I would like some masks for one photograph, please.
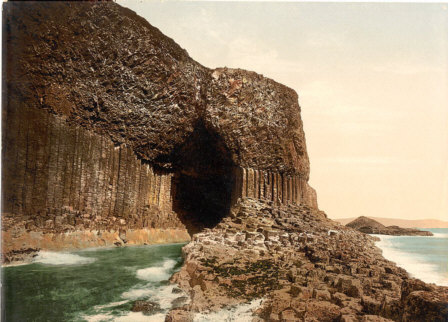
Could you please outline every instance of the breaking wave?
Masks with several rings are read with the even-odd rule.
[[[84,257],[74,254],[61,252],[57,252],[41,251],[33,260],[33,262],[38,263],[50,265],[78,265],[89,264],[95,261],[95,258],[88,257]]]
[[[107,308],[109,308],[122,305],[127,303],[130,300],[125,300],[123,301],[113,302],[106,304],[102,305],[98,305],[93,308],[96,310],[101,310]]]
[[[150,283],[139,288],[124,292],[121,296],[124,300],[103,305],[99,305],[94,307],[96,314],[82,316],[83,319],[89,322],[104,322],[108,321],[119,322],[137,322],[141,321],[150,322],[164,322],[166,313],[173,307],[173,300],[186,296],[185,292],[173,292],[173,289],[178,287],[172,284],[164,286],[155,287]],[[148,299],[159,304],[162,312],[151,315],[145,315],[140,312],[132,312],[130,311],[118,316],[111,312],[104,311],[105,309],[109,309],[138,299]],[[188,303],[189,299],[184,303],[184,304]]]
[[[137,270],[137,277],[140,279],[152,282],[157,282],[169,279],[171,275],[170,270],[173,269],[177,262],[171,259],[167,259],[163,262],[162,266],[152,267]]]
[[[88,322],[165,322],[165,314],[161,313],[149,316],[145,315],[140,312],[130,312],[120,316],[116,316],[111,313],[93,315],[89,316],[83,316],[83,319]]]
[[[173,284],[170,285],[157,287],[155,288],[148,285],[141,288],[132,289],[122,294],[122,298],[130,300],[135,300],[145,298],[149,298],[160,305],[161,309],[166,310],[172,308],[172,302],[176,299],[187,295],[183,292],[179,293],[173,293],[173,289],[178,287]]]
[[[397,238],[396,236],[374,235],[382,239],[375,243],[382,251],[384,257],[389,260],[396,263],[400,267],[406,270],[411,276],[419,279],[427,283],[434,283],[443,286],[448,286],[448,275],[436,264],[428,261],[424,254],[415,253],[406,251],[399,248],[396,243]],[[405,237],[407,238],[419,238],[421,243],[423,240],[422,236]],[[443,236],[447,234],[439,234]],[[435,238],[433,237],[425,237],[428,238]],[[437,237],[440,238],[447,238],[445,237]]]
[[[436,238],[448,238],[448,234],[444,233],[437,233],[433,232],[433,237]]]
[[[232,308],[220,310],[220,311],[208,313],[200,313],[196,314],[194,318],[194,322],[212,322],[216,321],[231,322],[245,322],[250,321],[253,317],[253,313],[262,303],[263,299],[258,299],[250,302],[246,304],[242,304]]]

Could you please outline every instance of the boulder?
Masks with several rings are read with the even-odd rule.
[[[154,314],[162,311],[160,306],[158,303],[151,301],[147,301],[139,300],[134,302],[131,310],[134,312],[141,312],[146,315],[152,315]]]

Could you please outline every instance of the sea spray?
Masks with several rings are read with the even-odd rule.
[[[194,318],[194,322],[212,322],[216,321],[229,322],[245,322],[250,321],[253,317],[253,313],[257,308],[261,306],[263,299],[257,299],[247,303],[243,304],[233,307],[225,309],[220,310],[216,312],[204,313],[200,313],[196,314]]]
[[[172,274],[177,263],[174,259],[165,258],[162,262],[150,267],[139,269],[134,273],[139,279],[147,281],[148,283],[134,287],[126,291],[121,294],[122,301],[113,302],[108,304],[95,306],[93,310],[97,313],[83,316],[84,319],[90,322],[103,321],[126,322],[151,321],[156,322],[161,321],[165,321],[165,315],[173,306],[173,302],[182,297],[186,298],[183,304],[188,303],[189,299],[183,291],[179,290],[176,292],[172,292],[177,286],[173,284],[165,285],[159,285],[162,283],[166,283],[168,279]],[[106,311],[109,309],[123,305],[127,303],[131,303],[138,299],[143,300],[147,299],[158,304],[162,311],[151,315],[142,314],[141,312],[133,312],[129,311],[120,313],[118,316]]]
[[[100,314],[89,316],[84,316],[82,321],[93,322],[165,322],[165,314],[161,313],[156,314],[149,316],[144,314],[140,312],[128,312],[120,316],[115,316],[111,313],[105,314]]]
[[[432,237],[437,238],[441,238],[448,239],[448,233],[440,233],[434,232],[433,234],[434,236]]]
[[[168,309],[172,307],[172,302],[176,299],[187,295],[183,292],[179,292],[173,293],[173,289],[178,287],[172,284],[156,287],[150,283],[139,288],[134,288],[130,290],[123,293],[121,297],[124,299],[133,300],[141,299],[145,298],[149,298],[153,301],[158,303],[162,309]]]
[[[170,270],[175,266],[176,262],[176,261],[170,259],[166,259],[161,266],[151,267],[146,268],[137,270],[137,277],[143,280],[154,282],[162,281],[163,280],[167,280],[170,276]]]
[[[74,254],[62,252],[57,252],[41,251],[33,260],[34,263],[37,263],[51,265],[78,265],[89,264],[95,261],[95,258],[88,257],[84,257]]]
[[[406,270],[411,276],[422,280],[427,283],[433,283],[443,286],[448,286],[448,261],[447,263],[448,247],[448,228],[443,231],[432,229],[434,236],[399,236],[373,235],[381,239],[376,244],[382,251],[385,258],[396,263],[400,267]]]
[[[165,316],[167,316],[163,313],[159,313],[149,316],[145,315],[140,312],[130,312],[127,314],[113,319],[113,322],[165,322]]]
[[[27,265],[3,268],[3,284],[5,292],[5,304],[3,312],[6,321],[34,321],[38,322],[83,321],[97,322],[102,321],[162,321],[160,314],[149,317],[138,312],[131,312],[133,302],[137,299],[157,302],[163,311],[163,316],[171,308],[175,299],[179,297],[185,297],[184,293],[173,292],[175,285],[169,285],[167,280],[181,264],[181,249],[184,244],[169,244],[165,245],[139,246],[108,249],[86,250],[67,253],[42,252],[33,263]],[[147,268],[153,268],[162,273],[156,278],[141,279],[138,275],[145,276],[142,272],[148,273]]]
[[[124,304],[128,302],[129,302],[129,300],[125,300],[123,301],[113,302],[106,304],[102,305],[98,305],[93,308],[96,310],[102,310],[108,308],[119,306]]]

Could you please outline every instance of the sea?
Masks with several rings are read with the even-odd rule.
[[[164,322],[166,313],[177,304],[188,298],[168,281],[172,274],[179,270],[182,264],[181,249],[186,244],[169,244],[112,248],[108,249],[102,248],[71,252],[40,252],[30,264],[2,267],[2,321],[14,321],[29,322],[52,321],[56,322],[73,321],[101,322],[106,321],[129,322]],[[262,300],[256,300],[249,303],[216,312],[196,314],[194,322],[226,321],[241,322],[250,320],[253,310],[259,306]],[[147,300],[157,303],[160,307],[160,311],[149,315],[131,311],[133,304],[136,300]]]
[[[170,244],[103,249],[90,249],[73,252],[40,252],[30,264],[2,267],[2,321],[56,321],[84,321],[91,322],[114,321],[120,322],[165,321],[165,315],[176,303],[187,299],[183,293],[178,293],[175,286],[168,281],[171,275],[180,269],[182,263],[181,250],[184,244]],[[383,250],[383,256],[405,269],[413,276],[429,283],[448,286],[448,229],[428,229],[435,235],[430,237],[374,235],[382,239],[375,244]],[[224,321],[241,322],[250,320],[253,311],[262,303],[262,299],[213,313],[195,314],[194,322]],[[160,311],[149,315],[131,311],[133,304],[136,300],[147,300],[157,303],[160,307]]]
[[[433,283],[444,286],[448,286],[448,228],[433,228],[429,229],[420,229],[432,232],[434,236],[403,236],[373,235],[382,239],[375,245],[381,249],[385,258],[396,263],[400,267],[404,268],[411,276],[419,279],[427,283]]]

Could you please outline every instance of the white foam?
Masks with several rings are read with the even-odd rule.
[[[61,252],[57,252],[41,251],[34,259],[33,257],[33,262],[38,263],[52,265],[78,265],[89,264],[95,261],[95,258],[88,257],[84,257],[74,254]]]
[[[171,275],[170,270],[175,266],[176,262],[176,261],[170,259],[166,259],[168,260],[165,260],[162,266],[155,267],[151,267],[137,270],[137,277],[143,280],[154,282],[162,281],[164,280],[168,280]]]
[[[122,294],[122,298],[130,300],[136,300],[142,298],[150,298],[152,301],[157,302],[162,310],[169,310],[172,306],[172,301],[177,298],[182,297],[187,295],[183,292],[177,293],[173,293],[173,289],[177,286],[172,284],[170,285],[162,286],[155,288],[150,285],[146,285],[145,287],[134,289],[132,289]]]
[[[12,267],[28,265],[33,263],[32,261],[30,262],[25,261],[21,262],[23,261],[17,261],[19,262],[15,262],[4,264],[2,264],[1,267]]]
[[[93,315],[84,315],[80,318],[88,322],[165,322],[165,313],[159,313],[149,316],[145,315],[141,312],[134,312],[130,311],[124,315],[119,316],[115,316],[110,313],[99,314]]]
[[[400,267],[406,270],[411,276],[419,279],[427,283],[434,283],[443,286],[448,286],[448,276],[443,276],[439,271],[437,265],[426,263],[424,259],[415,254],[406,253],[393,247],[392,240],[397,236],[375,235],[381,239],[375,243],[382,251],[384,257],[389,260],[395,262]]]
[[[448,240],[448,234],[444,233],[433,233],[433,236],[431,237],[436,238],[447,238]]]
[[[148,316],[143,314],[140,312],[129,312],[128,314],[118,317],[114,318],[113,321],[116,322],[164,322],[165,320],[165,315],[164,313],[160,313]]]
[[[173,289],[177,287],[176,285],[169,285],[165,286],[162,286],[157,288],[153,290],[153,293],[151,294],[151,298],[158,302],[162,310],[169,309],[172,307],[172,301],[180,297],[187,296],[187,294],[183,292],[177,293],[173,293]]]
[[[145,297],[145,298],[152,294],[153,292],[149,286],[142,288],[135,288],[130,290],[123,293],[122,293],[121,297],[127,299],[134,300],[139,299]]]
[[[171,271],[176,264],[176,261],[171,259],[165,259],[161,265],[156,267],[151,267],[137,270],[136,274],[138,278],[150,282],[144,285],[134,288],[122,293],[121,297],[124,301],[113,302],[108,304],[95,306],[94,309],[97,311],[121,305],[133,300],[142,299],[148,299],[159,304],[163,312],[148,316],[138,312],[129,312],[120,316],[115,316],[110,313],[103,313],[87,316],[82,317],[89,322],[117,321],[118,322],[137,322],[141,321],[150,322],[161,322],[165,321],[165,316],[167,311],[172,308],[172,303],[174,299],[187,295],[183,292],[179,292],[173,293],[173,289],[177,287],[173,284],[155,287],[156,286],[153,282],[166,280],[171,276]]]
[[[96,310],[101,310],[107,308],[109,308],[121,305],[126,303],[130,301],[129,300],[125,300],[123,301],[113,302],[106,304],[102,305],[98,305],[93,308]]]
[[[100,322],[113,321],[113,316],[110,314],[98,314],[96,315],[85,315],[81,316],[82,319],[88,322]]]
[[[103,251],[114,250],[118,247],[114,246],[95,246],[97,247],[93,247],[83,248],[82,251],[85,252],[90,252]]]
[[[253,313],[262,303],[263,299],[258,299],[250,302],[246,304],[242,304],[233,308],[225,309],[216,312],[206,313],[199,313],[194,316],[194,322],[212,322],[216,321],[235,322],[245,322],[250,321],[253,317]]]

